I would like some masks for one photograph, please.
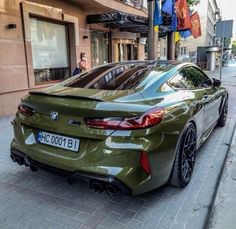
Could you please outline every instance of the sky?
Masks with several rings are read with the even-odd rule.
[[[221,10],[222,14],[222,20],[234,20],[233,29],[233,39],[236,40],[236,0],[217,0],[218,6]]]

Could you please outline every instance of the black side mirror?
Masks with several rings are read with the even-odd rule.
[[[215,87],[219,87],[221,84],[221,80],[220,80],[213,78],[212,79],[214,88]]]

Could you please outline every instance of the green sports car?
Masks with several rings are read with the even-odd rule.
[[[149,61],[135,61],[107,64],[70,78],[56,85],[40,91],[33,91],[23,98],[15,118],[12,123],[14,130],[14,138],[11,144],[11,159],[21,165],[29,166],[33,172],[41,168],[67,177],[69,183],[82,179],[88,181],[90,187],[100,192],[105,191],[109,194],[114,195],[119,193],[137,195],[157,188],[168,182],[172,185],[179,187],[185,187],[189,182],[193,172],[197,149],[202,145],[216,125],[224,126],[227,118],[228,102],[228,93],[219,80],[208,78],[196,65],[189,63],[177,63]]]

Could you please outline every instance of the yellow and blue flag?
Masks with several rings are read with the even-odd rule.
[[[159,25],[163,24],[163,20],[162,18],[160,9],[158,0],[155,0],[154,16],[154,28],[155,32],[158,32],[158,29]]]
[[[181,39],[180,33],[178,32],[176,32],[174,33],[175,37],[175,43],[179,42]]]

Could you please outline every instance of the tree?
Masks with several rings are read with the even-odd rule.
[[[232,54],[236,56],[236,41],[235,39],[232,43]]]
[[[188,6],[191,7],[196,5],[201,1],[199,0],[187,0]]]

